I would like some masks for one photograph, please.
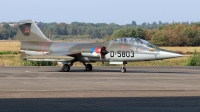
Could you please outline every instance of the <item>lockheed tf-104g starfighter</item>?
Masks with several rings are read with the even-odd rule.
[[[64,65],[61,70],[65,72],[69,72],[73,64],[78,61],[83,63],[86,71],[92,71],[93,67],[90,63],[99,61],[104,62],[108,62],[111,64],[122,64],[121,72],[126,72],[126,68],[125,65],[129,62],[140,61],[159,60],[178,57],[180,57],[183,55],[168,51],[160,48],[156,46],[145,40],[137,38],[131,38],[131,37],[115,39],[107,42],[93,42],[95,43],[87,42],[89,43],[81,42],[54,42],[46,37],[41,31],[33,20],[21,20],[20,23],[18,32],[16,38],[18,40],[21,42],[21,49],[20,47],[21,55],[21,59],[26,60],[39,61],[37,62],[44,61],[55,61]]]

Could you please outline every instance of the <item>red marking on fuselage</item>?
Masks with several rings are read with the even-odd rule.
[[[58,47],[58,46],[57,42],[55,45],[54,43],[54,47]]]
[[[121,49],[124,49],[124,46],[122,44]]]
[[[67,48],[68,46],[68,44],[65,44],[64,48]]]
[[[46,44],[50,42],[50,40],[49,40],[43,44],[42,48],[41,52],[42,50],[42,55],[44,55],[44,49],[46,45]]]
[[[143,51],[140,47],[140,52],[142,52]]]

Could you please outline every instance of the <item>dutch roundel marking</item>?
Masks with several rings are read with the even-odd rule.
[[[99,48],[96,46],[95,46],[91,48],[90,53],[94,56],[95,56],[99,55],[100,51],[99,53]]]

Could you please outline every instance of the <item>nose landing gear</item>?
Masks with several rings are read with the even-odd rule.
[[[127,62],[123,62],[121,69],[121,72],[124,73],[126,72],[126,66],[124,66],[128,63]]]
[[[126,68],[124,67],[122,67],[121,70],[122,73],[125,73],[126,72]]]
[[[121,72],[124,73],[126,72],[126,68],[124,63],[121,68]]]

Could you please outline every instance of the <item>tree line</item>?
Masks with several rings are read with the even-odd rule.
[[[108,24],[106,23],[91,23],[77,22],[73,22],[69,24],[62,22],[63,23],[58,23],[54,22],[50,23],[37,22],[37,24],[44,34],[49,38],[57,40],[64,40],[68,38],[69,37],[75,37],[77,36],[91,38],[91,39],[98,38],[109,40],[114,38],[125,37],[135,37],[145,39],[153,43],[154,44],[161,46],[199,46],[200,44],[199,40],[200,36],[200,23],[198,22],[184,22],[162,23],[160,20],[157,24],[157,22],[149,23],[145,22],[140,25],[139,25],[134,21],[133,21],[129,24],[124,25],[120,25],[113,23]],[[16,34],[18,29],[18,25],[12,26],[12,27],[7,23],[1,23],[0,30],[0,39],[3,40],[12,39],[14,38]]]
[[[199,46],[200,44],[200,23],[198,22],[196,23],[187,24],[183,23],[171,23],[173,24],[159,26],[159,27],[153,30],[145,29],[139,27],[133,28],[126,28],[117,30],[110,36],[106,38],[107,40],[122,37],[135,37],[144,39],[150,41],[150,42],[159,46]]]
[[[134,21],[133,21],[129,24],[124,25],[120,25],[113,23],[108,24],[106,23],[93,23],[75,22],[70,23],[72,24],[63,23],[65,22],[60,23],[56,23],[56,22],[49,23],[37,22],[37,24],[42,31],[48,38],[57,39],[66,39],[61,37],[64,35],[65,37],[68,36],[81,36],[86,35],[86,37],[88,37],[92,39],[95,38],[103,38],[106,36],[111,36],[115,30],[126,28],[131,28],[138,27],[148,29],[156,29],[158,26],[163,25],[170,24],[168,23],[162,23],[160,20],[158,24],[156,22],[150,23],[152,24],[148,23],[145,22],[140,25],[136,25],[138,24]],[[13,39],[16,34],[18,26],[16,25],[12,27],[8,25],[12,23],[12,22],[7,23],[3,22],[5,23],[1,23],[0,30],[0,39],[3,40],[9,39]],[[16,22],[15,24],[17,24]]]
[[[13,39],[13,37],[17,34],[18,26],[14,26],[12,27],[7,23],[2,23],[0,27],[0,40],[4,40]]]

